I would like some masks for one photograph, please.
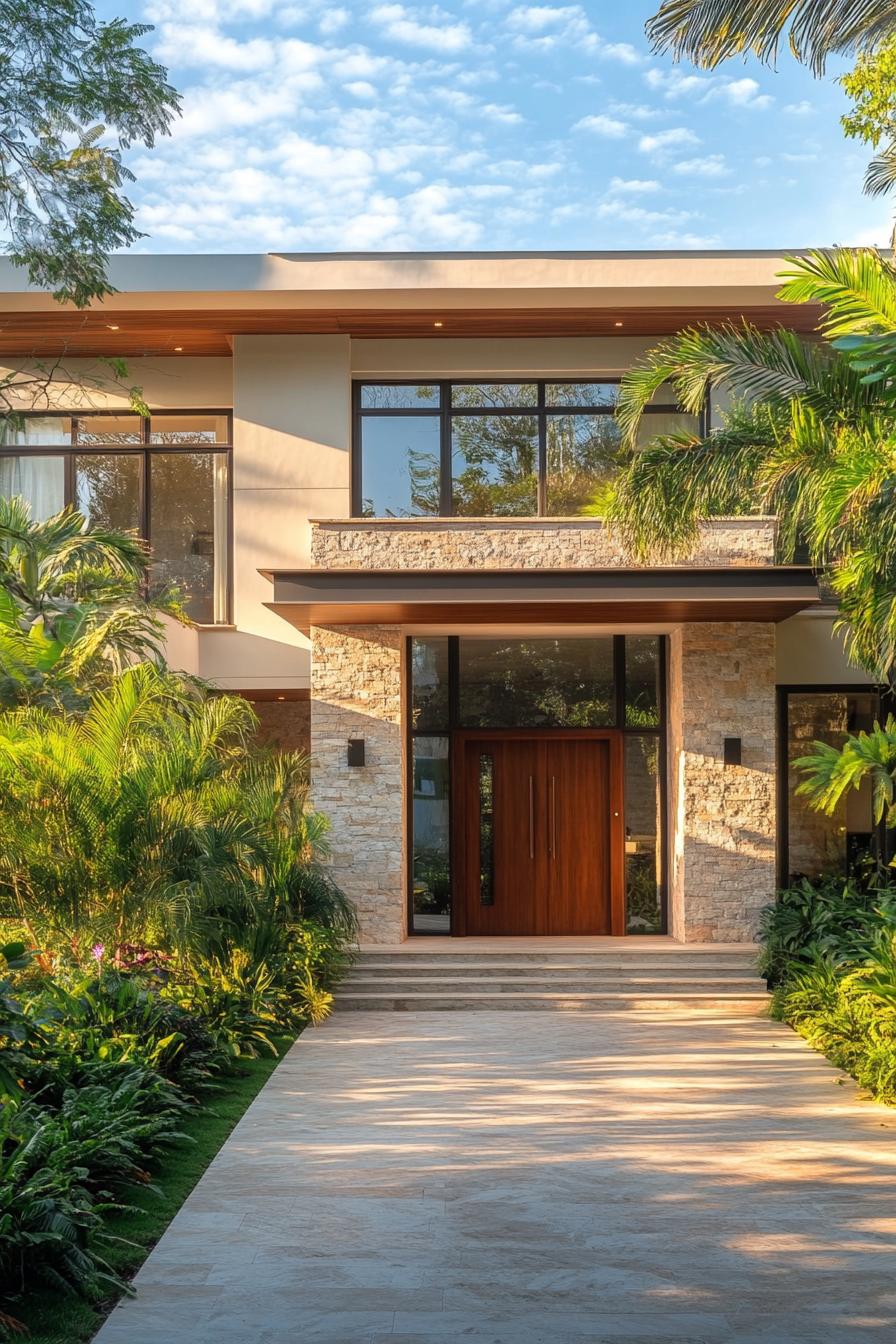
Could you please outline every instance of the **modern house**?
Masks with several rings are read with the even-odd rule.
[[[667,931],[683,943],[749,941],[779,879],[847,865],[872,832],[870,798],[860,792],[831,820],[810,812],[796,796],[792,762],[816,736],[835,742],[877,713],[877,689],[845,659],[830,607],[808,568],[776,564],[774,518],[710,519],[693,554],[673,565],[634,567],[599,515],[620,442],[613,411],[620,377],[656,339],[694,322],[739,319],[812,331],[818,314],[776,302],[779,253],[683,253],[133,256],[113,260],[114,296],[84,313],[60,307],[6,263],[0,275],[0,362],[17,377],[37,365],[37,382],[20,391],[25,420],[8,426],[0,450],[0,491],[27,496],[39,518],[73,500],[95,521],[139,530],[154,548],[152,581],[176,584],[196,625],[171,627],[171,662],[253,700],[268,738],[310,750],[314,801],[331,819],[334,875],[358,907],[364,941],[395,944],[409,935],[621,935]],[[646,414],[643,437],[687,423],[670,390]],[[139,384],[152,413],[147,420],[130,413],[127,385]],[[710,426],[724,410],[724,388],[704,412]],[[119,386],[104,359],[128,361]]]

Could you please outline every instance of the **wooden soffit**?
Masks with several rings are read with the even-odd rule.
[[[776,623],[820,603],[817,583],[811,569],[799,566],[771,566],[754,568],[684,569],[549,570],[534,574],[527,571],[357,571],[341,570],[261,571],[273,584],[273,600],[264,604],[304,632],[314,625],[417,624],[452,626],[510,624],[657,624],[732,620]]]
[[[226,356],[231,353],[233,336],[272,334],[340,334],[358,338],[563,337],[613,336],[660,337],[698,323],[718,324],[745,319],[764,330],[781,325],[807,334],[816,329],[821,311],[813,305],[774,305],[740,308],[711,306],[608,308],[413,309],[207,309],[129,310],[108,307],[81,312],[70,310],[0,312],[0,358],[30,358],[124,356]]]

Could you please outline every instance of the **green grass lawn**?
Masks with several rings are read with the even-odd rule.
[[[153,1171],[153,1180],[160,1193],[138,1188],[123,1196],[121,1201],[135,1206],[134,1211],[116,1217],[111,1230],[136,1245],[119,1247],[108,1257],[117,1271],[127,1278],[137,1271],[255,1096],[273,1072],[279,1059],[266,1057],[241,1061],[237,1072],[219,1081],[219,1089],[209,1093],[205,1102],[179,1126],[193,1142],[176,1147]],[[66,1295],[47,1291],[25,1298],[13,1307],[14,1314],[30,1328],[29,1344],[81,1344],[92,1339],[118,1298],[112,1298],[94,1306]],[[292,1040],[277,1041],[282,1057]]]

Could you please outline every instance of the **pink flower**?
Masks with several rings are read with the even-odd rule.
[[[101,943],[96,943],[92,949],[92,956],[97,962],[101,962],[105,954],[105,945]]]

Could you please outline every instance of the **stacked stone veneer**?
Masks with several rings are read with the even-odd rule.
[[[686,941],[739,941],[755,937],[760,909],[773,897],[775,764],[774,632],[772,625],[727,623],[688,625],[671,635],[669,762],[671,855],[670,932]],[[396,626],[313,628],[311,738],[313,801],[331,820],[333,874],[357,907],[364,942],[395,943],[406,935],[402,655],[405,632]],[[354,520],[312,524],[313,565],[331,569],[524,569],[611,567],[628,563],[607,528],[597,520]],[[694,555],[679,563],[694,566],[762,566],[774,563],[774,522],[769,519],[740,519],[706,523]],[[722,766],[724,736],[743,738],[743,766]],[[368,760],[362,769],[346,765],[347,739],[364,738]]]
[[[684,942],[750,941],[756,937],[761,909],[773,899],[775,887],[775,640],[772,624],[727,622],[684,625],[670,635],[669,716],[670,826],[671,833],[670,932]],[[742,765],[729,767],[723,764],[723,738],[742,738]]]
[[[314,567],[330,569],[518,569],[609,568],[631,564],[617,538],[600,520],[522,519],[415,519],[381,520],[357,519],[312,522],[311,556]],[[716,519],[701,526],[700,540],[692,555],[676,559],[678,567],[764,566],[774,564],[775,524],[771,518]]]
[[[332,875],[356,906],[362,942],[399,943],[406,934],[404,883],[405,843],[403,818],[402,633],[396,626],[315,627],[312,631],[311,705],[312,802],[329,817]],[[347,740],[361,737],[365,742],[365,766],[351,768],[347,763]]]

